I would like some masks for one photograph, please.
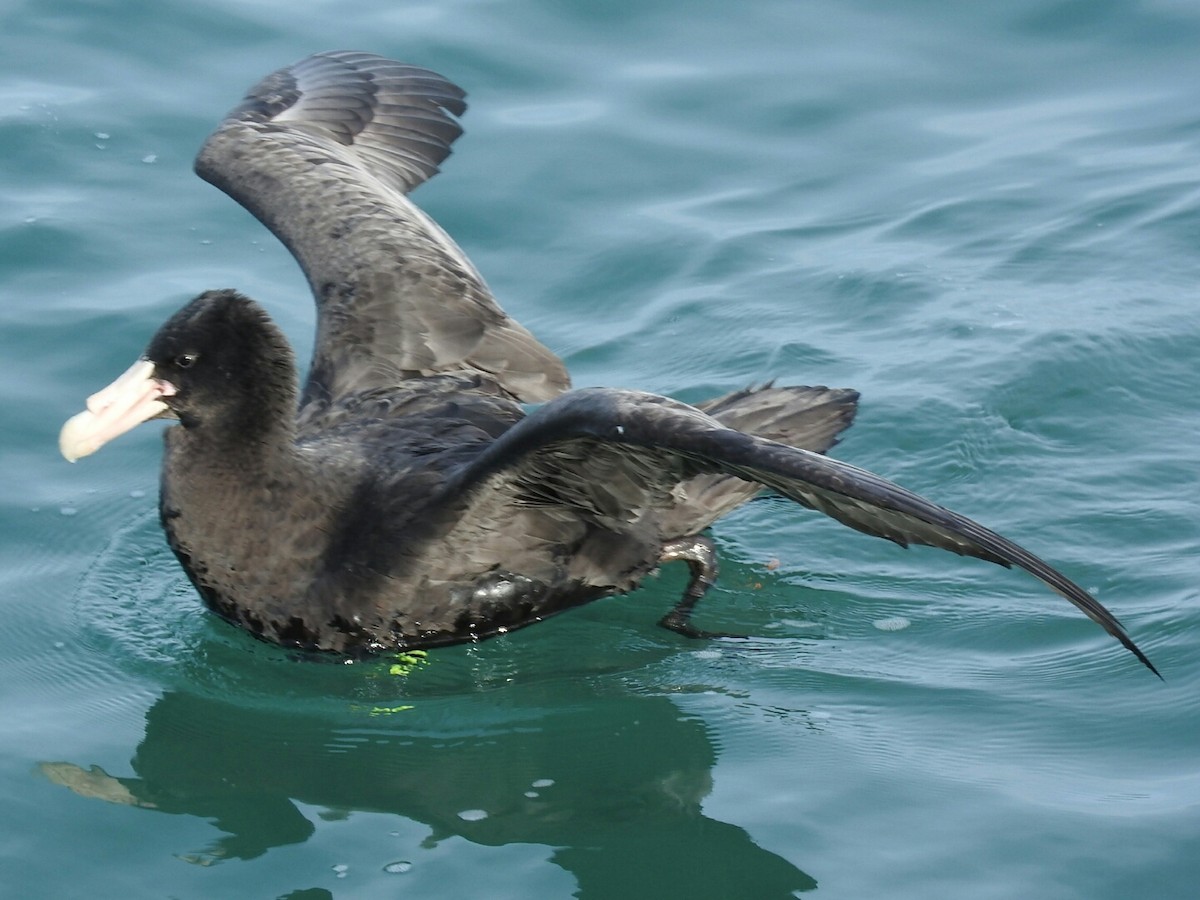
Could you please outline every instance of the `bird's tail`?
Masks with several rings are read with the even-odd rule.
[[[728,427],[791,446],[821,453],[826,452],[838,442],[840,433],[850,426],[856,413],[859,392],[849,389],[804,386],[776,387],[769,385],[745,389],[698,404],[699,408]],[[681,502],[664,517],[664,532],[674,536],[695,534],[762,490],[760,486],[729,475],[707,474],[692,478],[682,485]]]

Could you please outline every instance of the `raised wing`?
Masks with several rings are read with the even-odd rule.
[[[521,506],[565,506],[576,515],[611,528],[634,522],[652,509],[669,507],[677,484],[700,473],[719,472],[761,484],[858,530],[906,546],[915,542],[1025,570],[1081,609],[1155,673],[1159,673],[1111,613],[1082,588],[1025,549],[981,525],[861,468],[728,428],[699,410],[661,396],[606,389],[577,390],[544,406],[508,431],[446,488],[446,497],[471,497],[457,532],[465,536],[503,528],[505,519]]]
[[[333,52],[314,55],[272,74],[255,86],[206,141],[195,162],[196,172],[247,208],[289,248],[306,274],[317,303],[318,321],[313,362],[302,400],[303,420],[318,422],[323,410],[351,395],[393,384],[400,378],[443,373],[484,373],[515,399],[525,402],[547,401],[570,386],[563,363],[499,307],[478,272],[455,243],[404,195],[435,174],[462,130],[454,117],[465,112],[464,92],[436,73],[364,53]]]

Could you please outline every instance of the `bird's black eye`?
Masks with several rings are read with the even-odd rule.
[[[189,352],[185,352],[177,356],[175,360],[175,365],[181,369],[186,369],[191,367],[198,359],[198,354]]]

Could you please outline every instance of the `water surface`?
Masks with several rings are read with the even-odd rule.
[[[0,840],[2,882],[13,897],[761,897],[1182,898],[1194,896],[1200,823],[1197,426],[1200,422],[1200,306],[1196,299],[1200,234],[1200,10],[1172,0],[982,4],[667,0],[597,4],[536,2],[86,2],[13,0],[0,13],[0,416],[0,584],[7,635],[0,656],[0,775],[8,805]],[[1059,566],[1114,610],[1167,677],[1161,684],[1091,622],[1026,576],[928,549],[900,550],[770,498],[750,503],[717,526],[723,579],[699,613],[704,626],[754,635],[747,643],[694,644],[653,626],[684,583],[673,570],[641,591],[478,646],[443,650],[413,672],[297,661],[208,617],[165,549],[154,516],[160,429],[149,425],[73,468],[56,456],[56,430],[88,393],[125,368],[170,311],[204,288],[237,287],[264,302],[306,356],[312,309],[295,263],[252,218],[189,172],[198,144],[244,89],[272,68],[336,46],[370,50],[438,69],[471,92],[465,135],[441,174],[415,197],[464,246],[507,309],[568,361],[577,383],[642,387],[694,401],[766,379],[856,387],[864,393],[858,421],[835,452],[999,529]]]

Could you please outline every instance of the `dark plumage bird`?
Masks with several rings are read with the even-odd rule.
[[[715,548],[701,533],[714,520],[766,487],[854,528],[904,545],[920,543],[1024,569],[1079,607],[1154,671],[1114,617],[1084,590],[1014,542],[871,473],[823,456],[854,417],[857,392],[817,386],[744,390],[695,407],[653,394],[607,389],[571,390],[562,362],[501,310],[463,251],[405,195],[435,173],[459,135],[464,93],[430,71],[364,53],[336,52],[311,56],[262,80],[211,134],[196,159],[196,172],[246,207],[290,249],[307,275],[318,309],[316,346],[308,377],[301,390],[290,345],[259,305],[231,290],[208,291],[164,323],[138,362],[63,427],[61,450],[72,461],[148,418],[176,418],[166,433],[159,511],[171,547],[207,604],[224,618],[280,645],[346,653],[425,647],[486,638],[610,594],[631,591],[663,562],[684,560],[693,574],[685,596],[661,623],[685,634],[705,635],[690,624],[690,610],[716,578]],[[543,404],[527,415],[520,403]]]

